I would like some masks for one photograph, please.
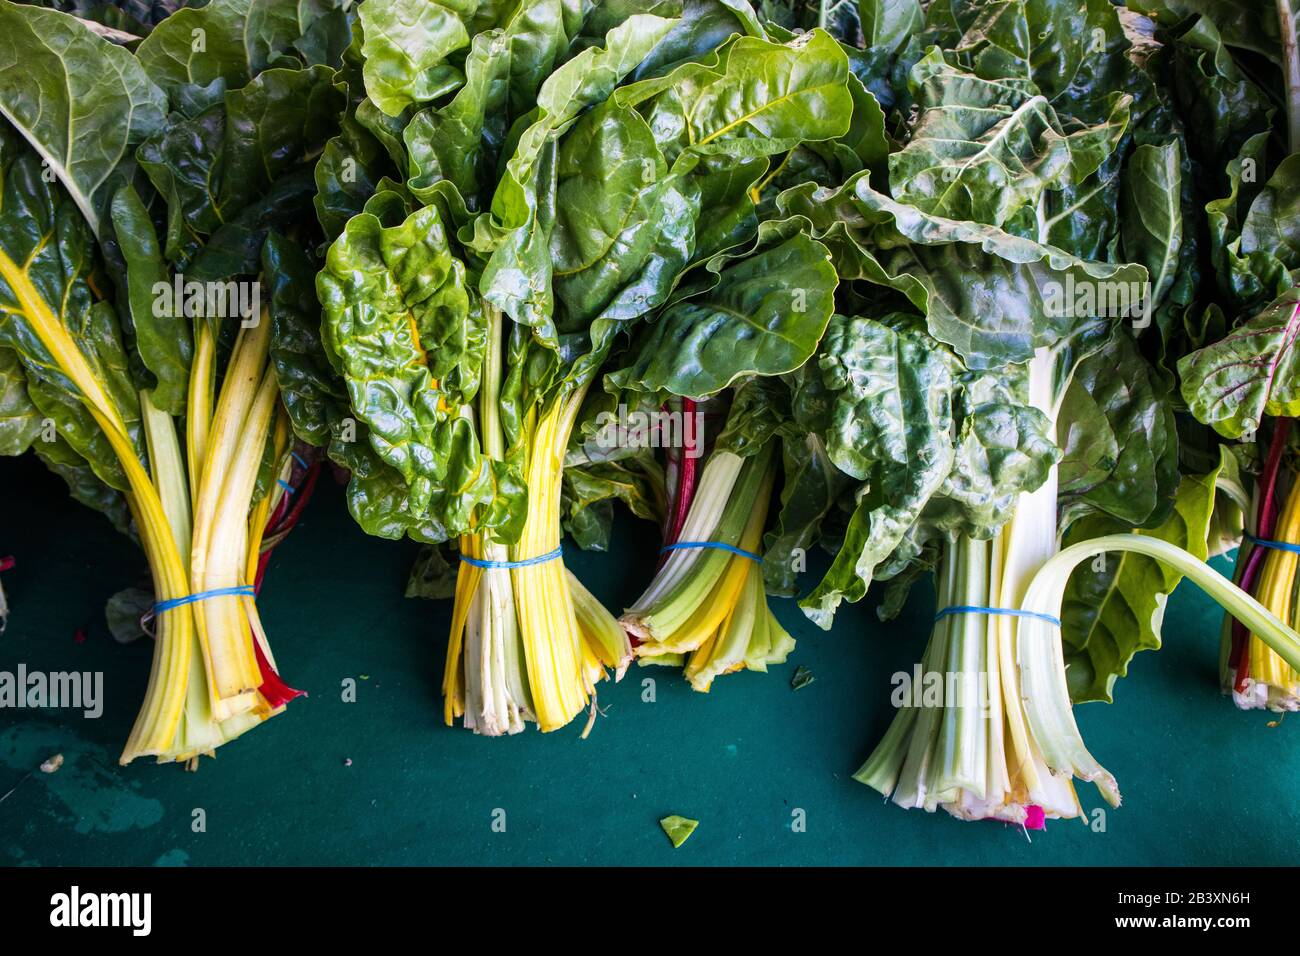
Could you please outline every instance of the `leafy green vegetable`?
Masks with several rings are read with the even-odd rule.
[[[1161,647],[1160,629],[1168,597],[1183,578],[1178,571],[1151,557],[1135,553],[1123,553],[1117,556],[1100,557],[1090,564],[1077,567],[1071,577],[1061,607],[1070,697],[1077,702],[1096,700],[1111,701],[1116,679],[1127,675],[1129,663],[1137,652]],[[1201,560],[1206,560],[1210,517],[1213,506],[1216,472],[1205,476],[1184,476],[1174,500],[1174,511],[1165,522],[1145,533],[1172,543]],[[1065,545],[1130,529],[1123,522],[1099,513],[1082,519],[1067,530]]]
[[[1192,413],[1227,437],[1239,437],[1258,428],[1264,415],[1292,417],[1300,413],[1300,394],[1296,392],[1297,379],[1295,340],[1300,331],[1300,297],[1293,291],[1271,303],[1261,312],[1245,321],[1226,337],[1181,359],[1179,365],[1183,395]]]
[[[136,145],[162,128],[166,103],[140,63],[129,51],[101,40],[83,22],[59,13],[0,0],[0,112],[33,146],[67,190],[93,231],[98,233],[123,163],[128,162]]]

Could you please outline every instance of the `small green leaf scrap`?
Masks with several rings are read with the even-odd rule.
[[[792,689],[797,690],[802,688],[813,682],[815,678],[810,669],[803,665],[798,665],[791,679],[791,685]]]
[[[662,828],[675,848],[679,848],[695,830],[698,825],[698,821],[690,819],[677,815],[670,815],[659,821]]]

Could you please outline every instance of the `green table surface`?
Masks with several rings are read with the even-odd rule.
[[[898,808],[850,777],[890,721],[890,674],[911,668],[922,652],[931,612],[929,589],[919,588],[901,619],[882,625],[871,602],[843,609],[829,634],[806,622],[791,601],[775,601],[776,613],[799,641],[788,663],[765,674],[744,673],[719,679],[709,695],[694,694],[674,670],[634,667],[620,684],[599,686],[601,717],[588,740],[579,739],[582,720],[560,731],[489,740],[442,724],[439,688],[451,603],[404,599],[402,592],[415,545],[368,538],[349,520],[340,490],[325,478],[301,525],[274,554],[259,606],[284,676],[311,695],[204,761],[197,773],[141,761],[123,769],[116,761],[144,691],[152,648],[148,641],[117,645],[103,624],[103,601],[145,571],[141,553],[102,518],[80,507],[30,457],[0,461],[0,551],[19,563],[3,577],[13,613],[0,643],[0,669],[103,671],[104,713],[98,720],[65,710],[0,710],[0,813],[0,862],[13,865],[520,864],[698,865],[911,864],[1171,865],[1294,864],[1300,821],[1295,795],[1300,769],[1294,717],[1272,728],[1273,715],[1237,712],[1216,688],[1219,610],[1185,586],[1170,600],[1163,650],[1138,657],[1111,704],[1083,705],[1075,710],[1089,748],[1119,779],[1125,804],[1089,826],[1060,820],[1029,838],[1018,828]],[[570,553],[570,567],[612,608],[633,600],[653,568],[654,530],[629,520],[618,525],[611,554]],[[701,821],[685,846],[674,851],[657,822],[671,813]],[[798,663],[811,668],[815,682],[793,691],[789,678]],[[66,761],[54,774],[28,773],[57,751]],[[1104,806],[1092,785],[1079,785],[1085,809]],[[343,702],[346,678],[357,681],[357,701]],[[644,702],[646,679],[654,679],[654,702]],[[207,822],[203,833],[193,829],[198,808]]]

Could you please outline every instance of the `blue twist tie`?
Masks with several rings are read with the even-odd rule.
[[[295,451],[291,451],[290,455],[299,465],[305,469],[309,468],[308,462]]]
[[[1244,532],[1244,537],[1256,545],[1263,548],[1300,554],[1300,545],[1290,543],[1258,538],[1248,532]]]
[[[156,603],[153,608],[155,615],[175,608],[209,599],[215,597],[235,595],[244,596],[255,596],[255,590],[253,586],[246,585],[215,589],[190,595],[184,597],[166,600]]]
[[[277,479],[277,484],[287,491],[290,494],[295,494],[296,489],[287,482],[282,479]]]
[[[722,542],[704,542],[684,541],[662,547],[660,554],[679,549],[711,549],[724,551],[761,563],[764,559],[759,555]]]
[[[484,569],[508,569],[525,567],[543,563],[560,558],[562,554],[562,547],[558,547],[552,551],[539,556],[518,561],[496,561],[484,560],[461,554],[460,560],[472,566]]]
[[[934,618],[935,623],[947,616],[971,613],[998,616],[1009,616],[1040,620],[1059,628],[1063,625],[1059,618],[1044,613],[1015,609],[961,605],[947,607],[940,611]]]

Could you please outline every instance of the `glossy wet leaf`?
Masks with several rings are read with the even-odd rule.
[[[175,302],[171,310],[165,309],[155,287],[160,283],[165,287],[173,284],[166,268],[153,223],[144,204],[133,187],[125,186],[112,198],[111,211],[113,234],[127,266],[126,286],[136,351],[156,382],[150,397],[155,406],[173,415],[182,415],[186,402],[193,348],[190,319]]]
[[[406,107],[427,102],[454,89],[463,80],[460,71],[448,61],[449,55],[468,44],[469,36],[465,23],[478,5],[477,0],[365,0],[356,8],[365,38],[363,52],[366,58],[364,72],[367,95],[379,109],[391,116],[399,115]]]
[[[799,232],[734,263],[723,256],[716,259],[716,286],[669,306],[656,318],[633,366],[616,374],[615,381],[649,391],[666,390],[679,395],[699,397],[713,394],[747,374],[775,375],[794,370],[812,355],[831,315],[836,278],[823,246]]]
[[[153,81],[175,97],[181,87],[189,85],[204,87],[220,78],[231,89],[241,87],[269,67],[297,63],[288,56],[295,42],[309,33],[315,22],[343,6],[333,0],[311,0],[301,3],[286,3],[281,0],[212,0],[204,6],[181,9],[160,23],[139,46],[136,58]]]
[[[93,230],[98,233],[122,163],[129,160],[136,145],[162,127],[166,105],[164,94],[151,82],[138,60],[128,51],[98,36],[77,19],[55,11],[6,2],[0,5],[0,111],[41,155],[69,193]]]
[[[1129,120],[1129,99],[1116,95],[1104,121],[1067,132],[1048,99],[1029,81],[1004,78],[985,80],[951,68],[935,50],[914,67],[911,80],[920,114],[910,132],[908,143],[889,157],[891,191],[895,197],[933,215],[1002,226],[1025,206],[1036,206],[1044,191],[1076,185],[1096,170],[1116,145]]]

